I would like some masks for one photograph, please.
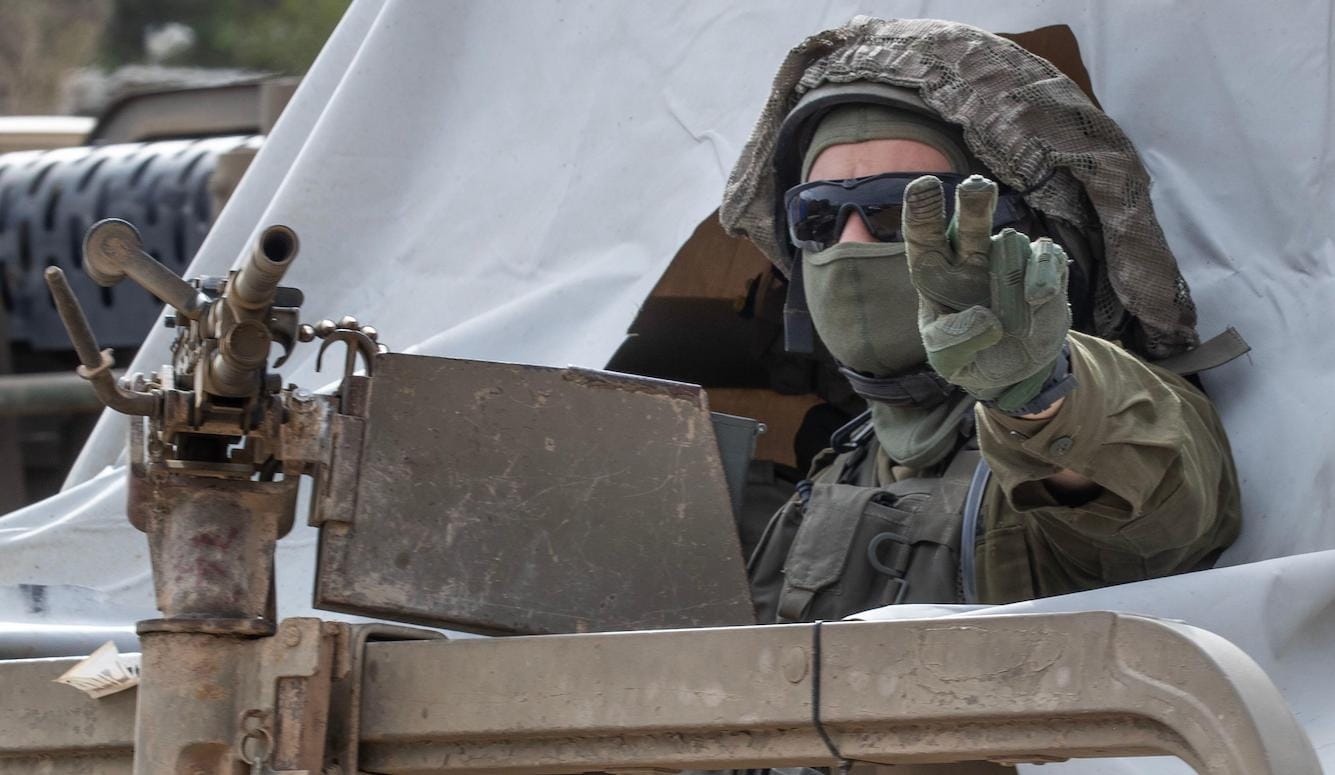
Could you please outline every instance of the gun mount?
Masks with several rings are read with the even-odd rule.
[[[268,634],[273,631],[271,589],[273,543],[292,526],[297,477],[312,461],[280,458],[286,404],[295,399],[266,368],[271,342],[281,342],[289,352],[296,341],[301,292],[278,284],[298,252],[295,233],[279,225],[265,230],[246,264],[224,278],[182,279],[145,252],[137,231],[126,221],[108,219],[92,226],[84,242],[86,272],[105,287],[129,277],[173,308],[168,323],[176,327],[172,363],[149,376],[137,374],[114,381],[111,350],[101,351],[60,268],[47,269],[46,279],[82,364],[79,370],[109,407],[131,416],[130,520],[149,535],[155,569],[178,568],[174,573],[155,573],[155,592],[165,619],[141,625],[141,633],[157,627],[184,631]],[[243,551],[226,550],[231,541]]]

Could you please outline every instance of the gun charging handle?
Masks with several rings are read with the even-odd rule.
[[[120,385],[110,370],[114,363],[111,349],[99,351],[93,332],[62,270],[57,267],[48,267],[45,272],[45,278],[62,321],[70,337],[82,365],[78,367],[77,373],[91,383],[97,397],[109,408],[128,415],[150,416],[157,413],[159,401],[156,394],[129,390]]]
[[[118,219],[104,219],[91,227],[84,240],[84,269],[97,284],[106,287],[114,286],[127,276],[190,320],[198,319],[208,307],[209,299],[197,289],[144,251],[142,239],[137,230],[128,222]]]

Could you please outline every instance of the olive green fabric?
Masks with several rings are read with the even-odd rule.
[[[929,363],[943,377],[978,398],[994,401],[1007,412],[1027,404],[1039,393],[1060,351],[1072,319],[1066,296],[1068,273],[1065,252],[1048,238],[1034,242],[1012,229],[990,234],[998,191],[995,183],[974,174],[956,188],[956,223],[947,225],[942,181],[931,175],[914,180],[906,190],[903,217],[909,272],[920,295],[919,324]]]
[[[926,358],[915,312],[918,306],[918,297],[910,281],[904,243],[850,243],[838,243],[822,251],[803,252],[803,268],[806,297],[814,326],[832,356],[844,366],[875,376],[892,376],[920,366]]]
[[[803,160],[802,180],[807,182],[812,167],[821,153],[833,145],[858,143],[870,140],[887,139],[913,140],[929,145],[945,156],[954,172],[963,173],[969,169],[970,163],[967,151],[953,140],[942,121],[931,119],[919,113],[863,103],[854,103],[834,108],[822,117],[813,134]]]
[[[805,496],[795,496],[773,516],[747,565],[758,622],[767,623],[839,619],[865,610],[894,603],[954,603],[963,600],[959,577],[960,515],[979,456],[977,450],[959,452],[943,476],[915,476],[875,484],[878,458],[874,446],[837,455],[827,450]]]
[[[975,407],[980,446],[994,473],[984,494],[975,553],[979,602],[1004,603],[1068,593],[1195,570],[1209,565],[1237,536],[1241,520],[1238,482],[1226,434],[1209,400],[1182,378],[1146,363],[1108,341],[1074,332],[1069,335],[1072,368],[1080,382],[1053,418],[1039,421],[1014,418],[980,406]],[[855,471],[845,472],[845,479],[874,492],[894,484],[903,488],[906,477],[939,476],[947,466],[908,472],[874,440]],[[1104,489],[1096,498],[1077,506],[1061,505],[1041,481],[1065,467],[1089,477]],[[810,479],[820,482],[833,482],[852,453],[836,456],[828,450],[816,460]],[[781,563],[755,590],[774,607],[782,570]],[[782,513],[794,513],[796,496]],[[856,523],[862,516],[847,514]]]
[[[948,458],[961,442],[964,420],[970,419],[974,400],[960,392],[957,397],[930,408],[914,406],[896,406],[874,401],[869,402],[876,439],[884,452],[895,464],[916,470],[930,468]]]
[[[807,300],[814,326],[831,354],[843,365],[873,376],[892,376],[921,367],[926,358],[916,313],[920,301],[909,277],[904,243],[839,243],[819,252],[805,252],[802,258]],[[896,407],[871,401],[875,431],[880,441],[902,464],[919,469],[940,462],[958,444],[958,429],[968,398],[962,397],[927,409],[912,406]]]
[[[1022,420],[978,406],[977,419],[980,446],[994,473],[982,507],[982,532],[975,552],[980,600],[998,603],[1055,595],[1189,571],[1207,565],[1235,539],[1242,523],[1238,481],[1225,431],[1209,399],[1180,377],[1146,363],[1105,340],[1073,332],[1069,334],[1072,367],[1080,385],[1049,421]],[[1040,480],[1067,468],[1092,479],[1104,489],[1098,497],[1079,506],[1063,506]]]

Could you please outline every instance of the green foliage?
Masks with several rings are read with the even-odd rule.
[[[194,46],[166,60],[163,64],[205,67],[231,67],[294,75],[305,73],[349,4],[349,0],[114,0],[112,13],[102,41],[101,58],[105,65],[114,66],[145,61],[144,37],[147,30],[173,21],[191,27],[196,36]]]

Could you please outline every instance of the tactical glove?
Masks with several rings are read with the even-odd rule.
[[[947,225],[942,184],[935,176],[923,176],[906,188],[902,223],[911,280],[919,295],[919,326],[930,365],[945,379],[1006,413],[1037,412],[1073,385],[1067,379],[1064,391],[1052,391],[1054,372],[1065,368],[1063,349],[1071,320],[1066,291],[1068,278],[1067,259],[1063,249],[1045,237],[1031,243],[1028,237],[1009,228],[992,237],[991,230],[997,197],[997,185],[975,174],[956,188],[956,219]],[[1048,400],[1043,407],[1030,406],[1042,392]]]

